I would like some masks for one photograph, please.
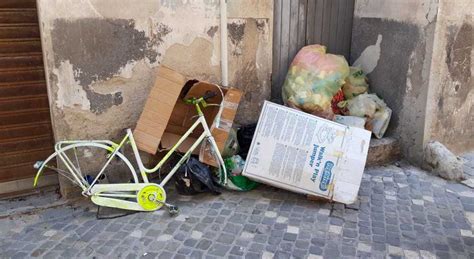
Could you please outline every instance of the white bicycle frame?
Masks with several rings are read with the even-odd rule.
[[[190,135],[200,124],[203,128],[203,132],[172,169],[158,185],[164,187],[177,171],[180,167],[190,156],[197,147],[207,138],[217,159],[220,167],[223,173],[218,177],[224,176],[220,180],[223,185],[227,185],[227,174],[223,159],[214,138],[211,133],[204,116],[200,113],[196,121],[178,141],[167,153],[161,161],[154,168],[146,168],[143,164],[132,131],[128,128],[126,135],[119,144],[113,142],[108,140],[92,140],[64,141],[58,142],[55,146],[55,152],[39,165],[34,165],[39,169],[35,179],[34,185],[36,186],[39,177],[44,167],[47,167],[47,163],[58,156],[72,175],[76,183],[82,188],[84,196],[92,196],[92,200],[97,204],[107,206],[118,207],[136,210],[143,210],[139,205],[129,201],[121,200],[119,206],[116,201],[118,200],[104,197],[123,198],[134,198],[135,194],[130,194],[130,191],[138,191],[149,183],[147,174],[156,172],[161,168],[176,150]],[[82,173],[80,167],[78,169],[64,152],[73,148],[90,146],[105,149],[110,152],[106,162],[95,177],[93,181],[89,184]],[[131,172],[135,183],[111,184],[97,184],[107,167],[116,155],[123,160]],[[129,160],[119,150],[129,141],[133,151],[143,183],[140,183],[136,172]],[[76,160],[78,160],[76,152]]]

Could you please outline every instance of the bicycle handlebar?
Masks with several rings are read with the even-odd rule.
[[[207,90],[203,97],[204,100],[206,100],[216,96],[217,94],[216,92],[208,90],[208,92]]]
[[[217,95],[216,92],[208,90],[205,93],[202,97],[198,98],[193,97],[185,100],[184,101],[189,104],[196,104],[204,102],[205,105],[205,101],[216,96]]]

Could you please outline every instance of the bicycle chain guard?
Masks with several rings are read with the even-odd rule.
[[[95,184],[92,188],[90,192],[92,202],[100,206],[116,208],[127,210],[142,211],[154,211],[159,209],[163,206],[168,205],[165,203],[166,197],[166,192],[160,185],[151,183],[132,183],[128,184]]]

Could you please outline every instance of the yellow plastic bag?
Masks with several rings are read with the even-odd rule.
[[[349,67],[345,57],[326,53],[326,47],[321,45],[310,45],[304,47],[298,52],[290,66],[283,88],[282,96],[286,105],[320,116],[327,118],[334,115],[331,108],[331,101],[333,97],[341,88],[345,82],[344,80],[349,74]]]

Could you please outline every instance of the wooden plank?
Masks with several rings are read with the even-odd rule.
[[[48,121],[46,122],[36,122],[28,124],[19,125],[11,127],[0,127],[0,142],[13,139],[20,139],[35,136],[50,134],[52,131],[51,123]]]
[[[25,25],[21,24],[11,24],[13,25],[4,26],[0,26],[0,39],[13,39],[34,38],[38,38],[40,37],[39,28],[38,24],[29,24]]]
[[[23,23],[38,23],[38,19],[36,10],[32,9],[34,10],[15,10],[4,12],[3,10],[0,14],[0,24]]]
[[[29,39],[11,40],[13,39],[5,40],[0,40],[0,55],[4,54],[19,53],[26,53],[37,52],[41,53],[42,52],[40,39],[38,38],[31,38],[33,39]]]
[[[324,0],[323,13],[323,19],[321,24],[322,28],[321,44],[327,46],[329,45],[330,32],[331,14],[331,7],[332,1],[330,0]]]
[[[314,39],[313,44],[322,44],[323,27],[324,9],[324,4],[325,0],[315,0],[316,2],[315,11],[315,15],[314,34]]]
[[[297,51],[299,51],[302,47],[306,45],[306,24],[307,12],[306,14],[307,8],[308,0],[299,0],[298,28],[298,36]]]
[[[352,30],[353,22],[354,10],[355,0],[347,0],[346,3],[347,6],[345,12],[344,20],[345,20],[344,24],[345,30],[343,39],[344,49],[344,55],[349,62],[350,62],[351,41],[352,41]]]
[[[338,16],[339,6],[340,2],[336,0],[331,0],[330,25],[329,23],[329,42],[327,46],[327,49],[328,53],[338,54],[336,53],[337,47],[337,32]]]
[[[282,21],[281,42],[280,65],[280,80],[278,83],[279,87],[281,88],[285,80],[289,64],[289,47],[290,41],[289,43],[290,27],[290,0],[283,0],[282,11]]]
[[[30,156],[33,158],[31,161],[27,161],[22,163],[17,163],[13,166],[4,167],[0,167],[0,183],[2,183],[17,180],[34,177],[38,171],[32,166],[36,161],[44,159],[54,152],[53,148],[51,150],[39,151],[33,154],[23,155],[23,157]],[[2,162],[2,158],[0,158],[0,166]],[[31,181],[30,183],[31,189],[33,188]],[[0,193],[5,193],[2,189]],[[14,156],[13,159],[17,159]]]
[[[336,44],[334,52],[338,54],[343,55],[345,54],[344,45],[344,34],[347,33],[345,29],[346,15],[347,1],[345,0],[335,0],[337,1],[339,6],[338,11],[337,29],[336,36]]]
[[[33,165],[35,161],[29,161],[31,162],[27,162],[11,167],[1,168],[0,171],[1,172],[0,177],[0,186],[2,186],[7,183],[11,181],[13,181],[30,178],[34,177],[37,171],[37,170],[33,168]],[[32,183],[33,183],[31,180],[30,184],[30,188],[28,189],[33,189]],[[1,194],[6,193],[3,188],[0,191]],[[12,191],[16,189],[11,188],[4,188]],[[50,153],[54,152],[54,149],[53,151],[49,151]],[[43,153],[47,155],[48,152]],[[41,181],[43,180],[42,178]]]
[[[45,77],[44,72],[42,67],[35,67],[35,68],[23,70],[18,69],[14,70],[6,70],[0,71],[1,84],[2,83],[12,83],[30,81],[44,81]]]
[[[46,84],[43,80],[42,82],[30,83],[21,84],[21,83],[9,85],[0,85],[0,99],[2,98],[9,97],[7,98],[14,97],[36,95],[47,94],[47,91]]]
[[[293,0],[292,2],[291,0],[290,13],[290,21],[289,42],[289,46],[288,61],[291,65],[291,63],[293,59],[296,54],[298,45],[298,37],[299,7],[299,1],[297,0]]]
[[[271,99],[276,102],[279,102],[281,98],[280,77],[281,79],[280,70],[280,64],[281,30],[281,22],[282,0],[274,0],[274,12],[273,35],[273,49],[272,58],[272,82]]]
[[[0,56],[0,70],[3,69],[13,69],[18,68],[23,69],[26,67],[42,67],[43,65],[43,61],[42,54],[40,53],[25,53],[25,55],[18,55]]]
[[[0,3],[0,8],[6,8],[10,9],[11,8],[17,9],[18,8],[35,8],[36,6],[36,1],[34,0],[1,0]]]
[[[315,34],[314,35],[315,27],[314,29],[315,24],[316,14],[316,4],[317,0],[309,0],[307,1],[306,20],[306,45],[314,44],[315,40],[314,38]]]
[[[0,156],[0,182],[4,181],[5,177],[3,170],[9,168],[15,167],[20,164],[30,163],[32,169],[34,163],[39,160],[42,160],[46,158],[54,152],[52,142],[49,147],[33,150],[24,151],[18,152],[5,153]],[[8,180],[13,180],[12,178]]]
[[[43,122],[50,121],[50,116],[49,107],[48,109],[44,108],[46,109],[34,109],[27,111],[11,113],[2,113],[0,110],[0,127],[5,126],[9,126],[13,125],[30,123],[39,122]]]
[[[28,150],[35,149],[41,149],[45,147],[51,147],[52,150],[54,141],[52,136],[49,131],[47,134],[43,135],[34,136],[30,136],[26,138],[11,139],[6,141],[0,141],[0,154],[2,155],[6,153],[19,152],[24,152]]]
[[[29,110],[39,108],[49,108],[48,96],[46,95],[37,95],[35,96],[30,96],[6,99],[0,99],[0,111],[3,112],[13,112],[21,110]]]

